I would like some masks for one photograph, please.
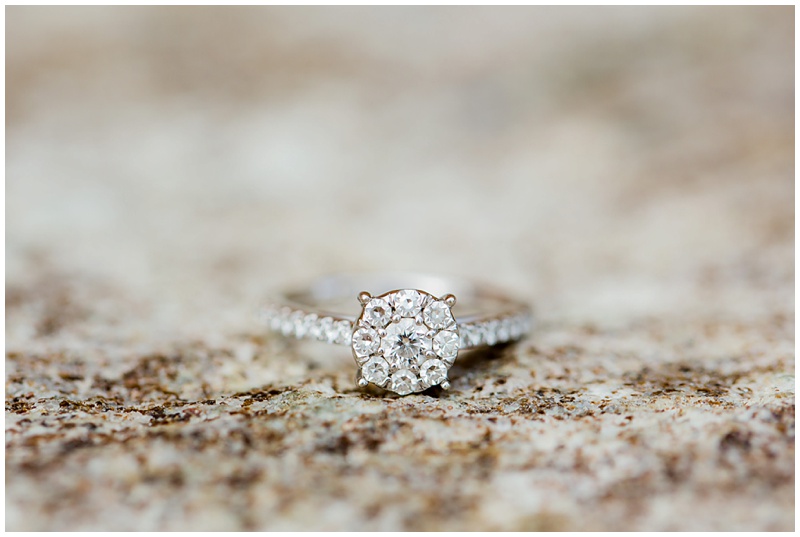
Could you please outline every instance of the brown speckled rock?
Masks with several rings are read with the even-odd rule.
[[[10,8],[7,12],[6,530],[792,530],[794,526],[794,403],[793,8],[516,9]],[[285,341],[267,334],[252,319],[258,300],[272,288],[329,271],[392,267],[474,277],[517,290],[535,302],[538,324],[534,335],[519,345],[461,355],[452,369],[452,389],[401,397],[353,387],[354,366],[348,349]],[[417,218],[399,222],[411,198]]]

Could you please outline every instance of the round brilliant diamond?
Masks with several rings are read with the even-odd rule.
[[[438,301],[434,301],[425,308],[423,312],[423,318],[425,323],[432,329],[439,329],[446,328],[453,320],[452,314],[449,307],[444,302]]]
[[[387,380],[389,372],[389,364],[383,359],[379,357],[373,357],[362,365],[362,376],[368,381],[378,385],[382,385]]]
[[[459,336],[455,332],[442,330],[433,339],[433,350],[441,357],[447,359],[455,358],[458,352],[459,346]]]
[[[359,356],[367,356],[375,353],[380,348],[381,342],[379,334],[373,329],[362,327],[355,331],[352,338],[352,346],[355,352]]]
[[[429,359],[423,363],[420,369],[420,377],[427,386],[437,385],[447,378],[447,367],[441,360],[435,359]]]
[[[406,395],[417,390],[417,386],[418,380],[414,373],[406,369],[400,369],[392,374],[391,381],[391,390],[401,395]]]
[[[381,347],[386,358],[394,368],[407,368],[419,364],[424,358],[424,352],[432,347],[426,326],[417,325],[414,319],[404,318],[397,322],[391,323],[385,328],[386,334],[381,340]]]
[[[422,304],[422,297],[418,291],[414,290],[403,290],[394,294],[392,298],[392,303],[395,309],[396,313],[403,317],[414,317],[419,314]]]
[[[390,321],[392,314],[392,308],[386,300],[379,298],[373,298],[367,305],[364,310],[363,318],[372,326],[376,328],[383,328]]]

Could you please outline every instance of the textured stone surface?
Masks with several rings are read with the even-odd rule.
[[[793,8],[515,9],[39,9],[10,7],[7,12],[6,528],[11,530],[356,529],[792,530],[794,526]],[[400,397],[353,387],[354,366],[347,347],[291,343],[266,335],[253,321],[254,307],[270,288],[328,271],[389,267],[473,276],[518,290],[536,301],[536,334],[518,346],[460,355],[451,371],[452,389]]]

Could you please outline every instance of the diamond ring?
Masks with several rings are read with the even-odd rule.
[[[532,322],[531,311],[526,303],[496,289],[459,280],[407,274],[383,275],[330,275],[302,289],[279,293],[260,312],[261,319],[269,329],[287,336],[349,346],[358,367],[356,378],[358,386],[365,387],[370,383],[401,395],[419,392],[436,385],[449,390],[448,373],[460,351],[518,340],[528,333]]]

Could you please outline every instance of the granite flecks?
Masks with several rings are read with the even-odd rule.
[[[684,361],[654,362],[644,366],[626,355],[626,342],[576,329],[567,348],[560,343],[571,331],[553,327],[521,345],[468,354],[453,372],[453,389],[400,398],[346,387],[346,372],[324,371],[303,384],[257,386],[245,391],[210,390],[201,398],[181,398],[187,370],[203,369],[213,376],[221,366],[209,357],[187,364],[191,349],[135,357],[116,377],[96,381],[103,364],[61,361],[61,355],[32,357],[33,368],[52,368],[51,395],[42,398],[26,387],[25,374],[10,375],[7,385],[7,469],[20,493],[39,491],[35,504],[47,509],[50,517],[81,528],[101,527],[122,511],[136,510],[143,518],[123,518],[121,529],[170,526],[202,529],[209,519],[174,514],[192,512],[198,502],[209,502],[227,517],[214,519],[222,527],[245,529],[471,529],[589,529],[601,518],[604,528],[681,528],[691,524],[659,520],[659,505],[693,495],[735,502],[744,495],[769,495],[771,508],[760,507],[759,526],[779,529],[793,498],[794,403],[791,383],[773,381],[786,371],[788,356],[756,365],[733,357],[707,367]],[[29,358],[21,353],[8,357],[10,370],[22,370]],[[120,501],[109,511],[87,511],[96,501]],[[737,528],[737,518],[717,522],[717,528]],[[248,368],[270,367],[269,362],[256,360]],[[49,527],[18,520],[18,527]],[[569,515],[579,507],[585,520]],[[638,328],[631,340],[647,334]]]

